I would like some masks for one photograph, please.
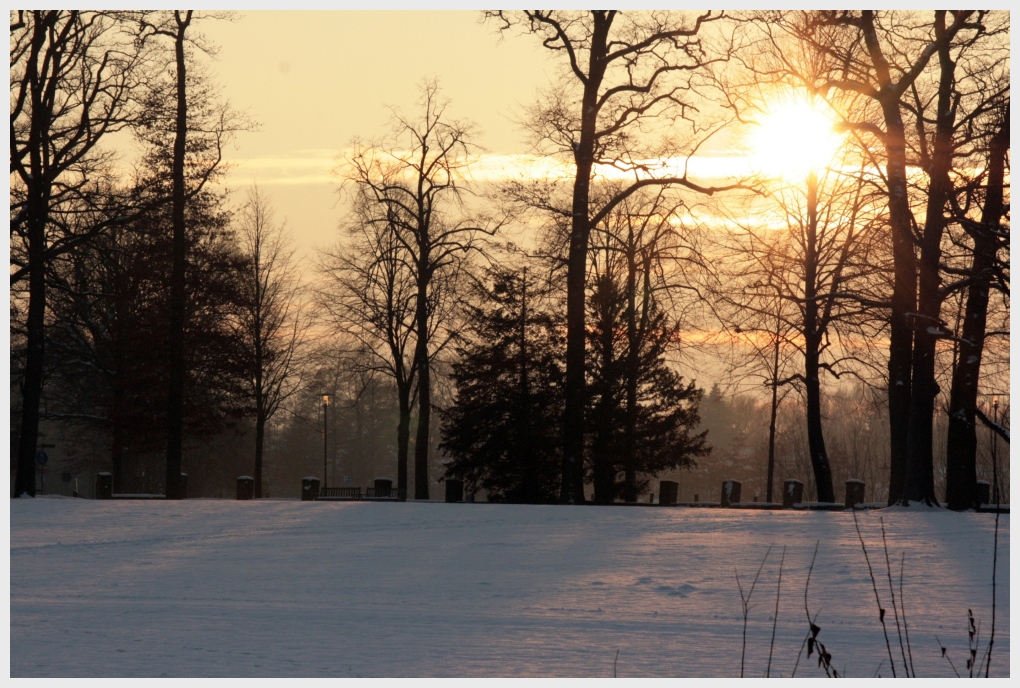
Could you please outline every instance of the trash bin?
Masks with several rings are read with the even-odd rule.
[[[722,484],[720,506],[725,507],[730,507],[740,502],[741,494],[741,482],[734,480],[724,480]]]
[[[95,499],[112,499],[112,491],[113,487],[112,474],[108,472],[101,472],[96,474],[96,484]]]
[[[249,476],[241,476],[237,478],[236,493],[236,500],[250,500],[254,498],[254,479]]]
[[[803,482],[793,479],[788,479],[784,481],[783,492],[783,508],[791,508],[794,504],[803,502]]]
[[[302,486],[301,497],[302,501],[315,501],[319,495],[320,489],[320,481],[318,478],[309,476],[302,479]]]
[[[865,484],[862,480],[852,479],[845,482],[845,508],[855,508],[859,505],[863,505],[865,493]]]
[[[679,484],[678,482],[664,480],[660,482],[660,493],[659,504],[662,506],[676,505],[678,496]]]

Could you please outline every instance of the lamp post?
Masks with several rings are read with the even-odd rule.
[[[328,487],[327,459],[328,455],[327,451],[328,431],[328,411],[330,399],[330,395],[327,393],[322,395],[323,421],[323,464],[324,468],[323,475],[323,488]]]
[[[997,465],[998,461],[997,452],[997,441],[998,433],[994,431],[991,433],[992,441],[992,452],[993,484],[993,501],[999,508],[999,491],[997,471]],[[999,404],[998,397],[996,394],[993,398],[993,421],[997,426],[999,423]]]

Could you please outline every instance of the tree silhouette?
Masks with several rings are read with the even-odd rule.
[[[704,194],[735,186],[712,187],[699,184],[687,175],[686,168],[678,175],[665,158],[682,153],[676,148],[652,153],[642,135],[658,127],[680,128],[693,115],[697,77],[705,66],[727,58],[728,45],[711,56],[701,30],[723,18],[722,13],[710,12],[692,16],[663,12],[625,14],[615,11],[524,11],[519,13],[499,12],[486,13],[505,31],[518,27],[540,39],[543,46],[563,57],[566,63],[558,82],[531,112],[527,124],[541,148],[569,158],[574,166],[570,209],[558,211],[570,220],[567,266],[567,338],[562,502],[583,502],[587,254],[590,232],[622,201],[644,187],[678,185]],[[611,166],[632,176],[636,180],[598,204],[591,196],[599,165]],[[662,155],[661,164],[647,162]]]
[[[298,302],[299,292],[293,254],[283,227],[275,224],[270,202],[256,185],[247,192],[247,199],[240,212],[239,235],[240,251],[245,263],[239,276],[242,306],[235,326],[249,383],[255,414],[254,497],[262,498],[263,460],[266,423],[272,419],[282,403],[298,389],[297,371],[301,362],[300,348],[309,331]]]
[[[559,320],[544,309],[542,288],[529,270],[494,267],[485,275],[485,284],[477,284],[479,305],[469,307],[468,326],[456,350],[458,361],[453,364],[452,378],[457,390],[453,405],[443,413],[443,440],[440,446],[450,457],[445,477],[464,480],[469,487],[485,489],[490,501],[549,503],[557,500],[560,477],[559,442],[562,413],[562,338]]]
[[[111,214],[95,225],[75,220],[76,212],[94,205],[97,195],[93,193],[109,155],[100,153],[96,146],[107,135],[129,126],[136,116],[145,45],[139,34],[138,13],[20,10],[11,16],[11,117],[10,140],[11,194],[11,236],[24,243],[24,251],[12,247],[11,284],[28,279],[28,297],[25,331],[26,354],[22,382],[21,417],[13,495],[35,495],[35,459],[44,375],[46,296],[45,270],[50,262],[111,225]],[[60,220],[62,206],[73,215]],[[109,194],[98,194],[98,198],[110,200]]]
[[[1009,105],[988,144],[985,179],[980,179],[967,195],[982,196],[980,222],[968,219],[966,209],[978,205],[976,199],[967,198],[957,206],[957,220],[963,226],[973,242],[971,263],[969,267],[966,308],[959,340],[959,351],[953,372],[948,411],[946,486],[946,499],[949,509],[962,510],[971,508],[976,502],[976,459],[977,443],[975,413],[985,339],[990,290],[998,281],[1002,288],[1008,264],[1000,265],[998,255],[1003,248],[1008,248],[1009,229],[1002,221],[1009,218],[1004,201],[1005,168],[1009,145]]]
[[[398,417],[396,432],[398,493],[406,495],[408,484],[408,459],[411,413],[417,390],[416,332],[415,307],[417,289],[412,266],[404,259],[403,248],[393,227],[386,223],[374,222],[375,212],[370,201],[361,199],[346,222],[346,234],[334,248],[321,254],[319,269],[327,278],[326,285],[318,291],[317,302],[329,326],[354,337],[360,349],[347,355],[353,366],[384,374],[393,380],[397,399]],[[437,320],[432,312],[432,323]]]
[[[448,102],[440,97],[437,82],[423,83],[420,101],[421,112],[419,119],[409,119],[393,111],[394,135],[390,141],[371,146],[358,142],[341,167],[345,182],[353,187],[357,202],[365,209],[366,220],[393,234],[400,260],[410,268],[415,284],[414,316],[415,336],[414,361],[417,379],[418,419],[415,443],[415,499],[428,499],[429,440],[432,405],[432,361],[447,340],[435,332],[445,324],[436,315],[441,309],[440,303],[454,297],[447,284],[457,279],[464,258],[474,247],[475,237],[483,228],[462,216],[463,183],[473,152],[472,124],[447,118]]]
[[[653,294],[642,293],[645,301],[640,310],[640,331],[633,332],[628,329],[629,298],[625,286],[618,283],[619,277],[609,274],[602,274],[595,279],[589,299],[590,334],[588,383],[589,397],[588,424],[589,464],[594,485],[596,503],[609,504],[621,495],[626,501],[634,501],[646,488],[648,479],[639,479],[636,474],[654,476],[665,470],[694,466],[694,457],[707,455],[706,433],[693,434],[699,423],[698,406],[702,394],[693,381],[687,382],[668,365],[665,356],[679,335],[679,326],[667,317]]]

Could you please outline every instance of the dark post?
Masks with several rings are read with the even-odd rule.
[[[302,501],[315,501],[319,495],[320,487],[320,480],[315,477],[306,477],[302,479],[302,488],[301,497]]]
[[[327,414],[329,403],[329,394],[322,394],[323,410],[323,457],[324,467],[322,483],[323,487],[328,487],[327,458],[328,423]]]
[[[99,472],[96,477],[96,499],[112,499],[112,491],[113,487],[112,474],[108,472]]]
[[[664,481],[660,481],[660,495],[659,504],[662,506],[671,506],[676,504],[678,495],[679,483],[671,481],[662,480]]]
[[[179,492],[178,499],[187,499],[188,493],[188,477],[186,473],[181,472],[180,474],[178,488]]]
[[[784,480],[783,495],[783,508],[791,508],[795,504],[803,501],[803,482],[793,479]]]
[[[721,497],[720,505],[723,507],[730,507],[740,502],[741,496],[741,482],[734,480],[724,480],[722,484]]]
[[[236,500],[251,500],[254,496],[254,479],[249,476],[241,476],[237,478],[236,493]]]
[[[865,483],[860,480],[852,479],[845,482],[845,508],[852,509],[859,505],[863,505],[865,494]]]
[[[975,493],[976,497],[975,502],[975,507],[979,507],[990,503],[991,489],[989,481],[979,480],[976,483],[976,489]]]
[[[463,501],[463,483],[461,480],[453,479],[447,479],[445,482],[446,486],[445,501],[449,503],[459,502]]]

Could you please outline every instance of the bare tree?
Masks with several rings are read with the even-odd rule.
[[[428,499],[429,444],[432,404],[432,361],[448,339],[435,334],[443,324],[435,316],[453,296],[443,285],[456,278],[466,255],[473,249],[476,235],[484,229],[479,224],[464,218],[463,183],[474,149],[471,123],[447,118],[448,101],[441,99],[437,82],[429,81],[422,86],[419,119],[409,119],[394,110],[394,134],[388,142],[371,145],[357,143],[342,165],[342,174],[366,214],[366,221],[392,233],[399,260],[409,267],[415,283],[414,317],[418,412],[414,467],[416,499]]]
[[[35,494],[35,457],[43,382],[46,299],[45,271],[47,263],[107,227],[107,222],[85,227],[78,223],[55,222],[59,205],[76,200],[88,204],[88,190],[95,180],[90,175],[108,160],[96,147],[105,136],[129,125],[137,114],[136,95],[144,55],[137,13],[24,10],[11,13],[11,115],[10,134],[11,198],[11,236],[24,242],[25,252],[11,251],[24,259],[12,261],[11,285],[25,278],[29,281],[26,332],[26,356],[22,386],[22,406],[14,495]]]
[[[255,498],[262,498],[264,442],[266,426],[284,401],[299,388],[298,372],[301,362],[299,354],[307,333],[307,322],[301,311],[300,291],[288,235],[282,226],[276,224],[270,201],[258,187],[253,185],[248,191],[247,199],[240,212],[239,234],[240,248],[246,263],[241,278],[243,304],[236,328],[255,412],[255,449],[254,464]]]
[[[953,41],[939,40],[937,71],[932,70],[931,85],[915,82],[908,105],[915,122],[917,157],[926,174],[924,229],[919,238],[918,285],[918,308],[915,316],[909,449],[904,499],[937,503],[934,486],[933,455],[933,420],[936,398],[940,391],[936,376],[937,343],[953,336],[941,318],[945,297],[960,287],[957,280],[945,281],[942,275],[956,272],[947,263],[947,235],[953,219],[949,203],[955,195],[954,177],[960,180],[957,170],[971,167],[973,146],[988,137],[988,111],[994,120],[999,118],[1002,104],[1008,97],[1008,59],[1002,56],[1008,31],[1008,18],[982,11],[975,13],[961,11],[952,14],[952,20],[970,19]],[[936,38],[943,37],[947,30],[947,12],[936,12],[933,23]]]
[[[317,301],[330,326],[350,335],[358,342],[360,350],[345,355],[355,365],[362,365],[371,371],[382,372],[394,381],[398,408],[397,439],[397,488],[399,494],[407,494],[409,434],[412,407],[416,398],[417,360],[415,307],[417,291],[413,269],[403,256],[403,248],[393,227],[384,223],[373,222],[369,207],[361,198],[348,222],[347,233],[334,248],[322,254],[319,267],[328,280],[318,293]]]
[[[516,27],[536,36],[545,47],[562,56],[566,64],[557,83],[530,114],[528,124],[542,149],[571,158],[574,170],[570,209],[558,211],[570,220],[567,275],[567,337],[562,502],[583,502],[586,308],[585,299],[589,234],[619,203],[643,187],[675,185],[706,194],[725,189],[699,184],[684,171],[678,175],[665,159],[659,164],[647,162],[657,157],[678,155],[678,150],[652,152],[644,135],[657,126],[660,134],[687,124],[696,108],[695,78],[704,67],[727,56],[726,47],[719,56],[710,56],[701,31],[724,17],[713,11],[694,16],[665,12],[623,14],[616,11],[526,11],[515,13],[488,12],[504,32]],[[600,203],[593,203],[592,190],[600,165],[622,170],[635,180]]]
[[[961,510],[970,508],[975,503],[977,439],[975,417],[982,358],[984,352],[990,291],[997,281],[1006,292],[1003,267],[998,260],[999,251],[1008,247],[1009,230],[1003,223],[1004,216],[1008,217],[1004,197],[1006,160],[1009,146],[1009,108],[1008,104],[1002,119],[990,140],[985,173],[971,193],[978,195],[984,185],[980,221],[976,222],[967,217],[969,208],[978,204],[969,197],[956,206],[958,220],[972,240],[972,259],[969,268],[966,304],[956,363],[953,370],[948,413],[946,500],[950,509]]]
[[[821,372],[837,377],[847,373],[855,374],[860,360],[855,351],[866,338],[871,303],[866,296],[885,280],[876,224],[882,216],[859,173],[847,174],[840,159],[833,168],[821,173],[809,171],[804,188],[775,181],[774,190],[753,212],[754,222],[735,235],[724,278],[730,286],[720,295],[746,331],[776,328],[776,333],[788,333],[787,343],[801,354],[803,371],[772,382],[774,386],[794,382],[803,388],[806,400],[807,438],[819,501],[834,501],[832,471],[822,429]]]
[[[891,453],[889,504],[902,500],[934,501],[933,485],[930,479],[931,416],[927,420],[927,468],[924,459],[924,434],[911,419],[920,417],[913,405],[914,314],[918,306],[918,261],[915,252],[913,212],[911,208],[907,171],[908,151],[903,102],[934,56],[946,51],[961,31],[974,28],[970,11],[953,12],[947,25],[945,11],[936,12],[930,23],[912,14],[865,11],[828,11],[790,15],[788,20],[779,19],[790,31],[828,58],[827,70],[821,70],[816,81],[808,84],[815,92],[827,94],[833,91],[859,95],[870,100],[878,109],[859,107],[845,114],[845,127],[863,136],[875,138],[882,148],[893,250],[894,276],[890,313],[889,400]],[[925,395],[930,395],[931,380],[920,380]],[[930,248],[921,261],[930,267],[933,255]],[[937,209],[942,207],[936,198],[931,199]],[[931,232],[941,232],[934,224]],[[936,197],[942,193],[936,184]]]

